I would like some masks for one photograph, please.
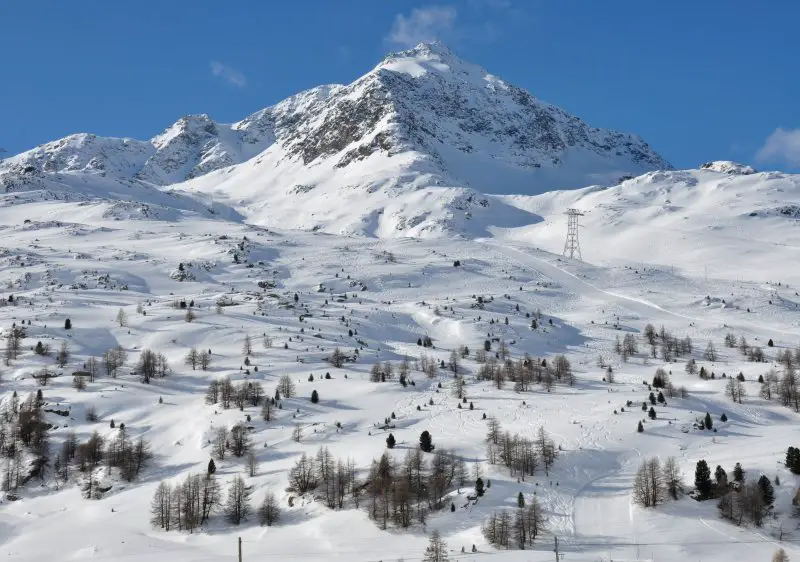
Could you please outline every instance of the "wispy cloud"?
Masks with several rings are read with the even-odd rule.
[[[800,128],[791,130],[786,130],[782,128],[778,128],[768,137],[763,145],[756,154],[756,158],[759,162],[787,164],[793,167],[800,167]]]
[[[511,0],[468,0],[458,5],[459,9],[452,5],[435,4],[412,9],[410,13],[399,13],[395,15],[391,29],[385,39],[387,43],[404,47],[411,47],[423,41],[440,40],[455,45],[491,43],[499,39],[508,28],[531,24],[531,19],[525,8]]]
[[[512,4],[511,0],[469,0],[469,4],[475,8],[480,9],[486,7],[486,8],[503,10],[507,9],[512,8]]]
[[[413,9],[409,15],[397,14],[387,38],[389,42],[405,47],[411,47],[423,41],[428,41],[438,39],[446,39],[453,31],[458,12],[454,6],[431,5],[426,7]]]
[[[235,87],[242,88],[247,85],[247,80],[244,74],[228,65],[225,64],[218,61],[210,61],[210,68],[212,75],[222,80]]]

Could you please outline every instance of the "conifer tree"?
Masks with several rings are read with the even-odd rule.
[[[744,481],[745,477],[745,472],[742,468],[741,463],[737,462],[735,466],[733,471],[734,481],[735,481],[740,483]]]
[[[761,491],[764,503],[765,506],[770,506],[775,502],[775,497],[774,490],[769,478],[765,475],[761,475],[758,481],[758,485]]]
[[[434,446],[432,442],[432,438],[429,432],[426,430],[421,433],[420,438],[420,449],[425,452],[433,452]]]
[[[710,470],[706,461],[704,459],[697,462],[695,474],[695,488],[698,495],[698,499],[702,500],[707,499],[711,496],[712,484]]]

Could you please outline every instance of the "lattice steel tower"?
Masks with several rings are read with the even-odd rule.
[[[579,239],[579,217],[585,214],[576,209],[570,208],[565,213],[568,217],[567,232],[567,236],[564,247],[563,254],[566,257],[572,258],[577,257],[577,259],[582,261]]]

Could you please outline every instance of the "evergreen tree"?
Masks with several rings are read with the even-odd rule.
[[[745,480],[745,472],[742,467],[741,463],[737,462],[735,466],[733,471],[734,481],[741,483]]]
[[[638,423],[637,431],[641,433],[642,432],[644,432],[644,428],[641,419]]]
[[[723,413],[720,417],[720,421],[723,422],[727,422],[728,420],[727,416],[723,411]]]
[[[313,390],[310,398],[311,402],[315,404],[319,402],[319,396],[317,391],[315,390]]]
[[[386,440],[386,444],[387,448],[392,449],[395,447],[396,441],[394,436],[390,433]]]
[[[215,473],[216,471],[216,466],[214,460],[212,459],[214,458],[210,459],[208,464],[207,473],[210,475]]]
[[[651,407],[648,413],[648,415],[650,418],[651,419],[656,419],[656,412],[654,408],[652,407]]]
[[[519,492],[517,498],[517,505],[520,509],[525,507],[525,501],[524,496],[522,492]]]
[[[770,506],[775,502],[775,497],[774,490],[772,484],[769,479],[766,475],[761,475],[758,481],[758,485],[761,491],[765,506]]]
[[[421,433],[420,438],[420,449],[425,452],[433,452],[434,446],[432,442],[432,438],[429,432],[426,430]]]
[[[484,483],[482,478],[478,477],[476,480],[475,487],[476,494],[479,498],[483,496],[485,492]]]
[[[706,461],[704,459],[697,462],[695,474],[695,489],[697,490],[698,498],[702,500],[707,499],[711,496],[712,484],[710,470]]]
[[[70,330],[72,327],[71,319],[67,318],[65,321],[64,329],[66,330]]]
[[[705,428],[711,430],[713,426],[713,422],[712,418],[708,412],[707,412],[704,420]]]
[[[800,449],[793,447],[789,447],[787,451],[786,458],[786,467],[794,474],[800,474]]]
[[[715,468],[715,479],[718,486],[723,487],[727,486],[728,478],[726,471],[719,465]]]

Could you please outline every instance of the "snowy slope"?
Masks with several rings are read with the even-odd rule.
[[[18,189],[23,187],[28,176],[46,173],[99,174],[112,179],[123,180],[139,179],[157,185],[168,185],[249,159],[271,144],[273,139],[267,116],[256,114],[234,125],[217,124],[206,115],[192,115],[184,117],[148,142],[131,139],[100,137],[90,134],[77,134],[45,144],[0,162],[0,177],[6,186]]]
[[[80,134],[49,143],[0,162],[0,185],[8,192],[40,188],[43,179],[55,175],[62,184],[97,175],[116,181],[167,187],[188,180],[176,188],[197,193],[213,193],[216,200],[234,207],[251,222],[273,226],[386,236],[485,235],[489,226],[517,227],[539,219],[483,195],[497,193],[536,194],[555,188],[575,188],[591,184],[614,184],[622,177],[655,169],[667,169],[671,166],[635,135],[598,129],[459,58],[439,43],[424,43],[411,50],[389,55],[367,74],[348,85],[322,86],[296,95],[231,125],[217,123],[205,114],[184,117],[148,142]]]
[[[110,421],[150,441],[155,458],[135,482],[127,483],[103,467],[92,473],[108,489],[100,500],[83,498],[88,474],[73,466],[69,482],[32,478],[11,496],[0,496],[0,557],[14,561],[137,562],[166,559],[176,562],[235,560],[237,536],[243,539],[244,560],[420,560],[431,530],[441,530],[454,560],[551,561],[555,536],[568,560],[657,560],[665,562],[767,560],[777,546],[781,523],[787,539],[798,540],[790,502],[800,481],[781,464],[787,445],[797,445],[797,412],[760,398],[757,377],[770,369],[777,352],[798,346],[800,323],[793,286],[758,283],[756,276],[783,277],[785,263],[756,263],[714,229],[705,233],[705,244],[736,265],[712,277],[621,262],[615,267],[568,262],[533,246],[537,241],[372,238],[265,229],[185,211],[170,220],[120,221],[102,211],[112,202],[49,200],[0,204],[0,286],[0,330],[30,320],[20,356],[2,368],[0,404],[43,390],[51,449],[57,452],[72,429],[83,442],[95,431],[110,440],[117,434]],[[370,461],[384,452],[388,430],[398,439],[391,455],[399,464],[424,429],[431,432],[437,448],[451,448],[492,483],[483,499],[471,502],[472,482],[447,492],[456,509],[431,513],[425,525],[383,531],[349,500],[343,510],[329,510],[317,493],[288,492],[288,472],[303,452],[313,455],[325,444],[336,457],[352,458],[366,479]],[[179,483],[190,473],[205,473],[215,429],[247,420],[259,465],[255,476],[246,476],[256,507],[269,489],[276,494],[283,515],[277,526],[260,527],[255,516],[238,527],[218,513],[196,533],[163,530],[150,525],[150,502],[158,482]],[[719,520],[714,503],[683,498],[649,510],[631,502],[632,479],[641,458],[675,456],[688,488],[698,459],[728,469],[742,461],[749,478],[780,476],[775,513],[762,528]],[[549,393],[539,384],[524,392],[478,380],[475,354],[487,337],[506,340],[513,360],[566,353],[577,375],[576,385],[556,384]],[[559,444],[560,456],[548,475],[540,468],[524,480],[486,459],[484,414],[497,418],[505,429],[531,436],[543,426]],[[538,497],[548,519],[547,530],[529,550],[502,550],[489,545],[479,529],[495,509],[514,510],[520,491],[529,502]],[[266,423],[255,406],[226,409],[203,400],[210,379],[260,382],[269,396],[284,373],[291,377],[299,391]],[[369,382],[371,364],[429,355],[442,362],[463,343],[472,351],[461,363],[470,409],[452,396],[453,374],[438,368],[431,380],[412,367],[413,385]],[[707,380],[684,373],[685,356],[668,363],[652,357],[641,333],[648,322],[694,340],[692,357],[718,377]],[[130,355],[116,379],[102,374],[84,390],[73,389],[70,373],[117,344]],[[689,396],[656,405],[657,420],[646,418],[638,406],[649,395],[646,385],[658,366],[671,371],[674,384],[688,387]],[[174,372],[145,385],[132,369],[144,348],[163,351]],[[72,355],[59,376],[40,388],[31,375],[46,365],[58,372],[53,357],[33,353],[37,340],[56,348],[66,340]],[[729,330],[763,346],[771,363],[753,363],[720,343]],[[748,395],[743,404],[731,403],[719,373],[744,373]],[[229,455],[217,462],[216,478],[225,486],[237,475],[246,475],[244,459]],[[190,346],[213,351],[210,371],[193,370],[183,359]],[[324,361],[334,346],[360,350],[358,360],[337,370]],[[625,363],[614,352],[615,337],[635,333],[641,349]],[[538,205],[546,225],[562,207],[592,196],[588,190],[574,200]],[[189,324],[173,303],[182,298],[194,301],[197,318]],[[693,429],[695,419],[712,414],[717,433]],[[255,339],[248,372],[241,347],[246,334]],[[717,343],[720,355],[713,363],[702,356],[708,340]],[[615,368],[616,383],[608,384],[597,356]],[[708,171],[673,174],[699,178],[698,188],[712,183]],[[757,174],[746,176],[750,190],[764,190]],[[665,244],[680,244],[681,234],[666,230]],[[430,335],[436,348],[422,349],[415,340]],[[628,212],[643,212],[644,199],[627,203]],[[667,190],[666,179],[654,179],[653,193]],[[121,307],[128,314],[126,327],[114,321]],[[304,433],[300,443],[290,438],[297,422]],[[94,406],[100,420],[86,421],[85,411]],[[529,325],[537,309],[543,313],[536,330]],[[795,542],[783,542],[792,557],[799,553]],[[394,412],[393,430],[378,428]],[[262,333],[272,337],[272,347],[261,346]],[[319,404],[309,402],[312,390],[320,392]],[[219,300],[233,304],[215,312]],[[3,474],[10,461],[0,458]],[[635,432],[643,417],[645,432]],[[735,306],[720,305],[723,296]]]
[[[493,231],[496,236],[530,243],[553,252],[561,253],[565,241],[566,218],[562,213],[569,208],[577,208],[586,214],[581,219],[580,241],[584,260],[598,264],[641,263],[667,268],[675,267],[697,275],[720,276],[737,279],[739,269],[745,266],[747,274],[762,281],[799,282],[800,278],[797,268],[787,266],[796,261],[800,251],[800,175],[775,172],[756,172],[742,165],[728,162],[713,162],[698,170],[652,172],[626,181],[614,187],[590,187],[573,191],[557,191],[533,197],[503,196],[502,201],[546,218],[537,224],[517,229]]]

